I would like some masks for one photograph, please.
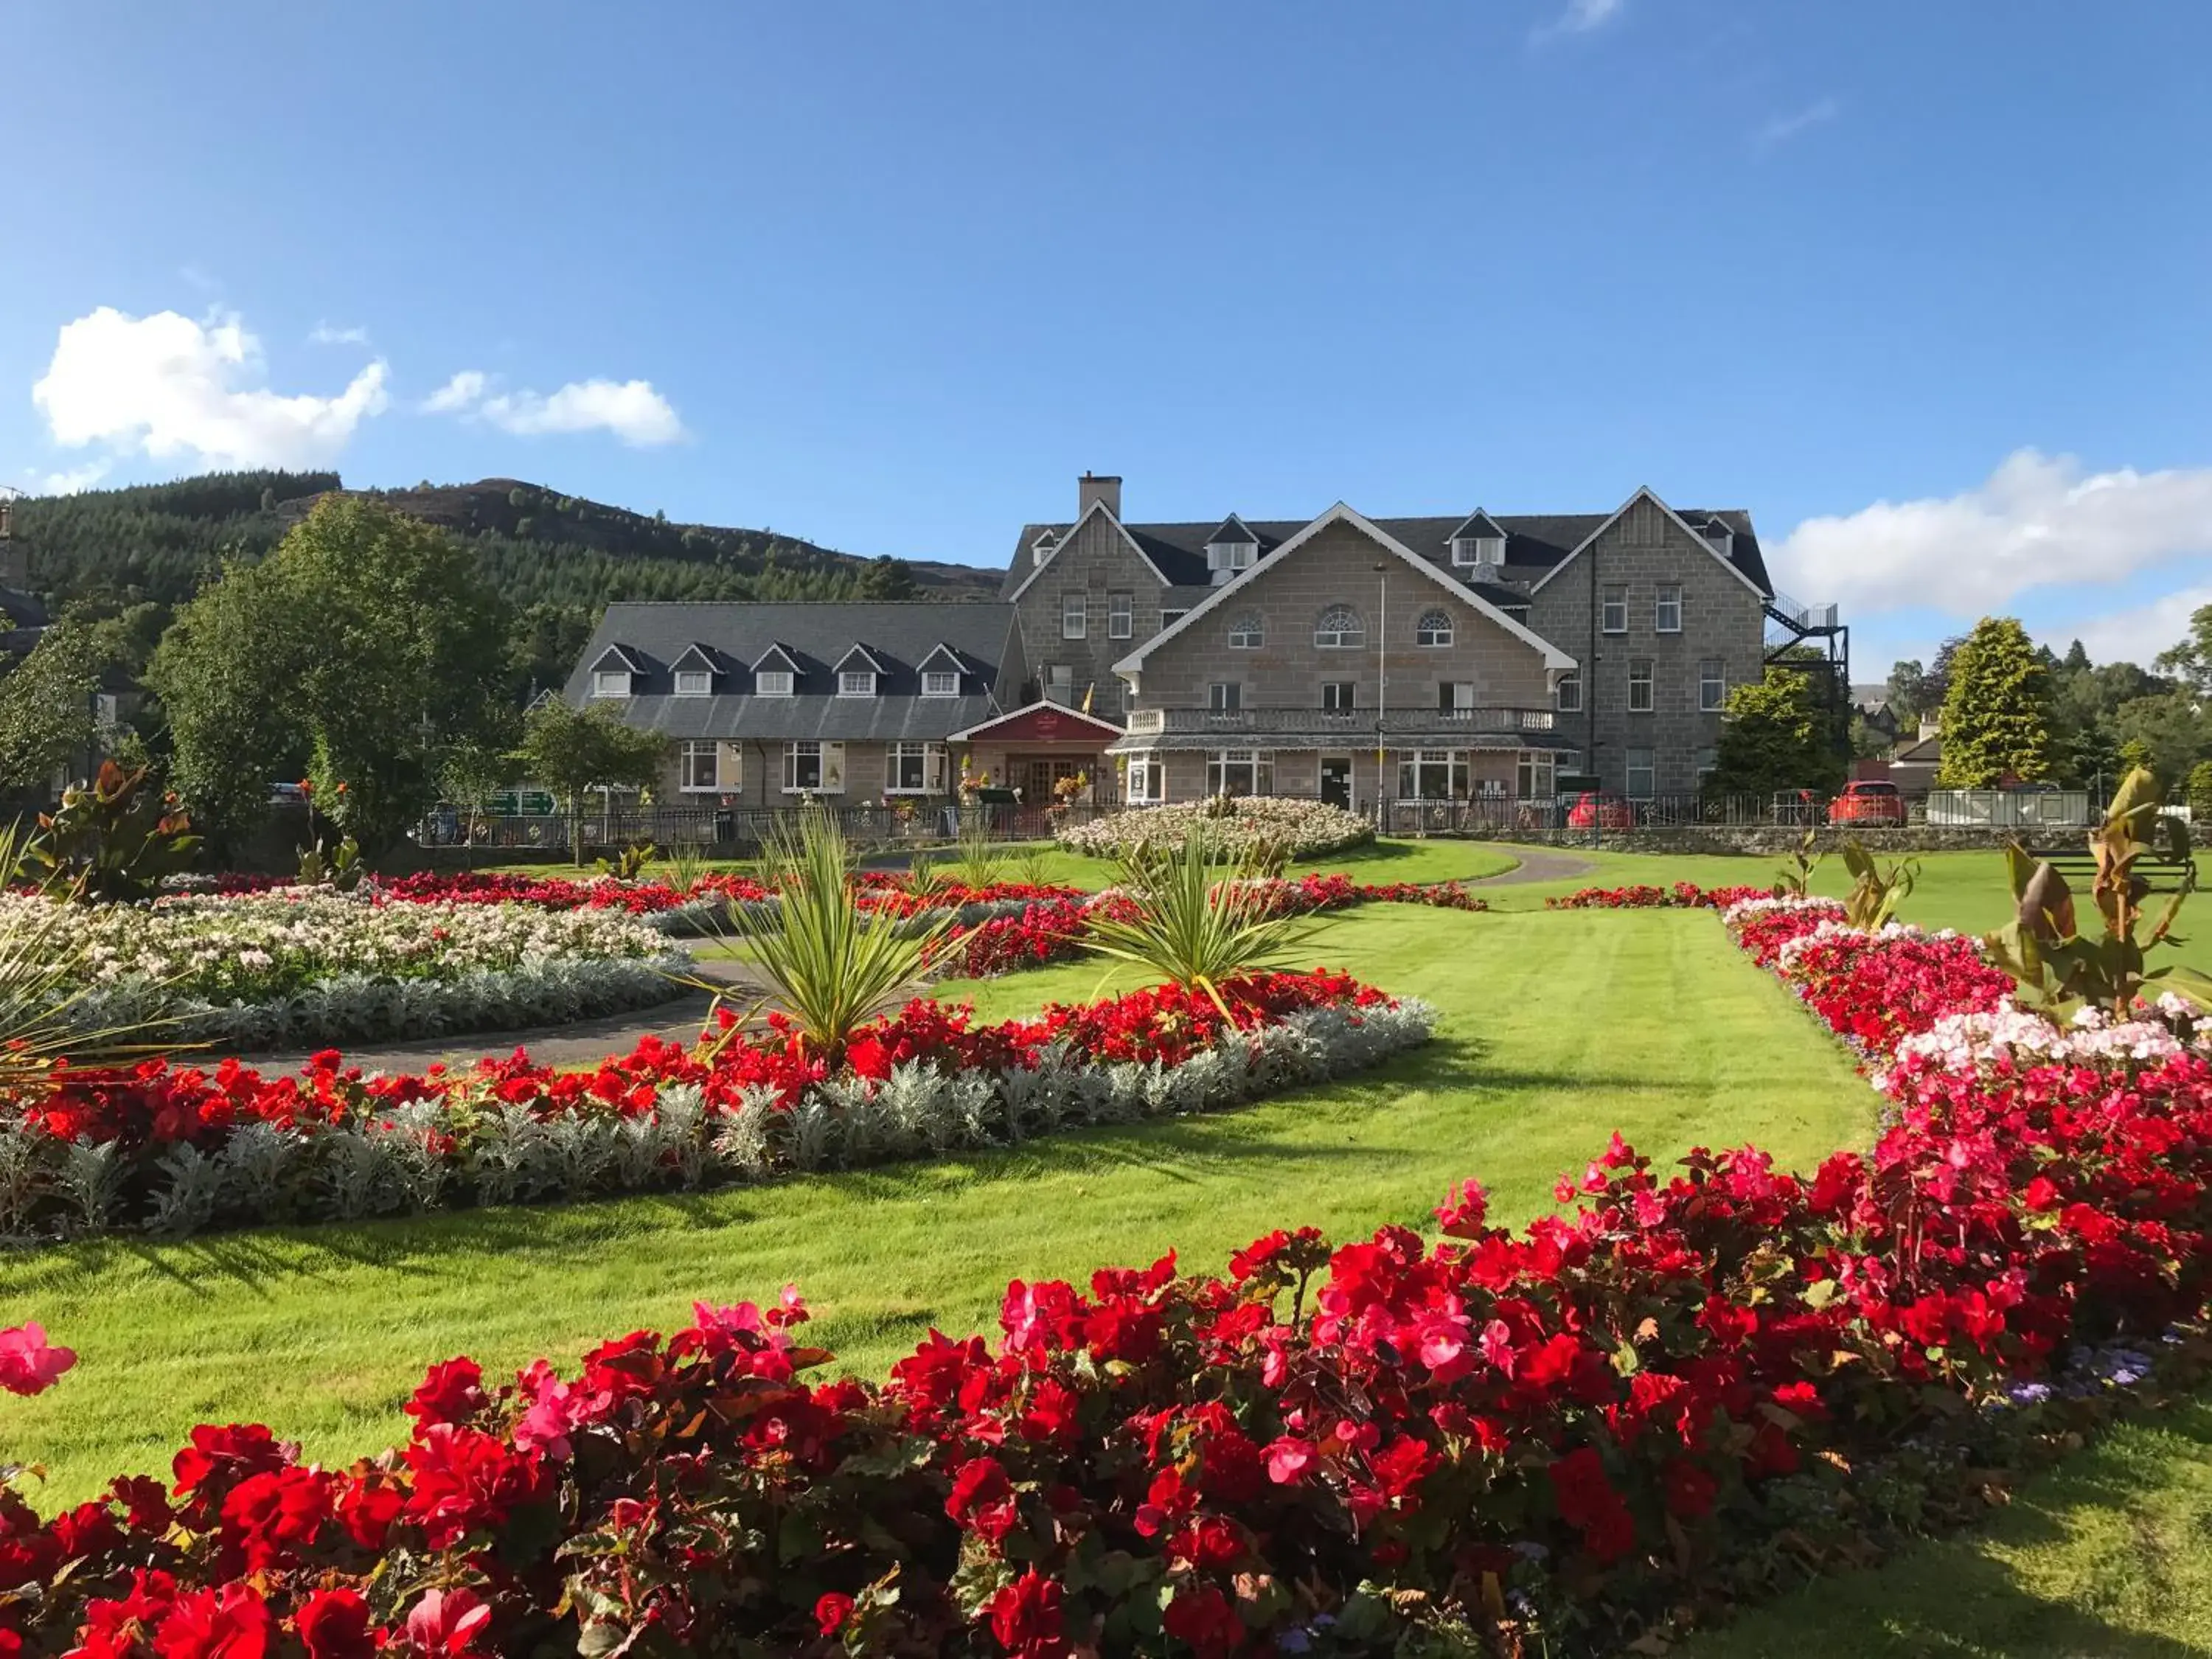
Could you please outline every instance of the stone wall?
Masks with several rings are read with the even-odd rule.
[[[1161,630],[1164,592],[1159,577],[1106,512],[1086,517],[1032,576],[1016,603],[1021,657],[1028,677],[1044,684],[1056,665],[1068,669],[1069,702],[1079,707],[1087,687],[1093,691],[1093,711],[1104,719],[1120,720],[1127,687],[1112,672],[1112,664]],[[1122,638],[1112,637],[1111,612],[1115,594],[1127,594],[1131,609],[1130,633]],[[1065,620],[1074,604],[1082,605],[1084,637],[1066,639]],[[1001,706],[1011,708],[1027,700],[1017,687],[1000,684]]]

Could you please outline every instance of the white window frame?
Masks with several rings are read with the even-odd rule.
[[[1469,766],[1468,751],[1446,750],[1398,750],[1399,799],[1416,800],[1449,800],[1464,798],[1468,789]],[[1437,793],[1425,791],[1425,771],[1442,771],[1444,793]]]
[[[795,695],[795,673],[788,669],[757,671],[755,675],[755,695],[763,697],[790,697]]]
[[[1209,571],[1241,571],[1249,568],[1255,560],[1257,550],[1255,542],[1208,543],[1206,550]]]
[[[1429,647],[1447,647],[1453,645],[1455,635],[1455,625],[1449,612],[1441,609],[1432,609],[1422,613],[1416,622],[1416,646]]]
[[[784,747],[782,793],[787,794],[824,793],[825,760],[823,744],[817,740],[789,740]],[[814,781],[808,783],[801,778],[805,762],[811,762]]]
[[[591,695],[594,697],[626,697],[631,695],[632,673],[626,670],[595,670],[592,673]]]
[[[1327,606],[1316,622],[1313,641],[1317,649],[1364,650],[1365,634],[1364,618],[1354,606],[1339,602]]]
[[[872,697],[877,695],[877,674],[872,670],[840,670],[838,675],[838,696]]]
[[[1475,705],[1474,682],[1439,682],[1438,712],[1443,714],[1471,715]]]
[[[1066,664],[1048,664],[1040,682],[1044,700],[1063,707],[1071,706],[1073,702],[1073,665]]]
[[[1139,755],[1128,759],[1127,772],[1127,802],[1133,805],[1158,804],[1166,800],[1164,757],[1155,755]]]
[[[1656,754],[1653,748],[1631,745],[1624,750],[1624,793],[1632,800],[1650,800],[1656,795]],[[1639,772],[1643,775],[1644,787],[1639,790],[1637,786],[1637,776]],[[1644,758],[1639,767],[1636,758],[1639,755]]]
[[[1581,713],[1583,709],[1583,685],[1579,672],[1562,673],[1556,681],[1554,694],[1555,712],[1564,714]]]
[[[1108,594],[1108,638],[1115,640],[1126,640],[1133,637],[1133,592],[1119,592]]]
[[[1725,660],[1717,657],[1701,659],[1699,666],[1699,711],[1705,713],[1723,712],[1725,708],[1728,688]]]
[[[1604,635],[1626,635],[1628,624],[1628,606],[1627,590],[1626,585],[1609,585],[1601,589],[1600,630]]]
[[[674,695],[684,697],[707,696],[712,694],[713,673],[711,670],[696,669],[678,669],[674,674]]]
[[[1656,591],[1654,606],[1654,632],[1661,634],[1680,634],[1683,629],[1683,591],[1679,584],[1668,584],[1659,586]]]
[[[1505,542],[1502,537],[1455,537],[1451,543],[1452,562],[1458,567],[1502,567],[1504,562]]]
[[[1523,799],[1548,798],[1556,793],[1556,756],[1549,750],[1522,750],[1517,755],[1516,763],[1516,788],[1517,795]]]
[[[1656,712],[1656,664],[1652,659],[1642,658],[1630,659],[1626,683],[1627,712],[1632,714],[1650,714]]]
[[[1322,683],[1321,707],[1324,713],[1351,714],[1358,709],[1358,681]],[[1335,696],[1340,690],[1345,695],[1341,700],[1336,700]]]
[[[1088,597],[1085,592],[1067,592],[1063,593],[1062,608],[1062,639],[1079,641],[1087,638]]]
[[[1247,611],[1231,622],[1227,635],[1227,646],[1233,649],[1256,649],[1263,647],[1265,635],[1264,617],[1259,611]]]
[[[939,743],[899,741],[886,745],[884,793],[888,796],[944,794],[946,791],[947,746]],[[915,763],[911,772],[918,781],[908,783],[908,762]]]
[[[689,739],[680,744],[678,756],[678,791],[684,793],[719,793],[726,787],[721,777],[721,744],[714,740]],[[704,777],[696,763],[705,761]]]
[[[959,674],[957,671],[924,670],[921,675],[921,696],[933,698],[957,697],[959,694]]]
[[[1214,682],[1208,684],[1208,712],[1215,714],[1242,713],[1242,682]]]
[[[1209,797],[1230,793],[1231,769],[1242,770],[1249,776],[1251,787],[1242,793],[1249,796],[1268,796],[1273,794],[1273,752],[1265,749],[1208,750],[1206,793]]]

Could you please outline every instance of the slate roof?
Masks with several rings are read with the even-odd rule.
[[[938,740],[1003,712],[994,690],[1014,612],[1000,604],[848,602],[760,603],[618,602],[609,605],[562,690],[570,704],[610,708],[629,723],[678,738],[893,740]],[[591,697],[591,666],[612,645],[643,665],[635,695],[627,698]],[[799,663],[795,696],[763,698],[752,695],[751,664],[778,644]],[[883,665],[875,697],[837,696],[835,665],[860,644]],[[720,665],[712,696],[674,696],[673,664],[695,644],[703,646]],[[927,698],[920,696],[920,664],[943,643],[963,664],[962,696]]]
[[[1611,513],[1530,515],[1485,514],[1506,535],[1505,578],[1525,585],[1539,579],[1613,516]],[[1123,526],[1173,586],[1203,587],[1208,580],[1204,549],[1222,520],[1187,523],[1128,523]],[[1451,564],[1449,540],[1468,515],[1374,519],[1377,526],[1418,554],[1464,580],[1464,568]],[[1773,592],[1749,514],[1742,509],[1676,509],[1678,515],[1694,528],[1717,518],[1734,532],[1729,562],[1767,595]],[[1039,533],[1065,536],[1073,524],[1024,525],[1000,592],[1008,599],[1035,568],[1030,548]],[[1311,520],[1239,520],[1258,540],[1261,562]]]

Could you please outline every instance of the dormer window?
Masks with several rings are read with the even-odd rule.
[[[925,697],[951,698],[959,696],[959,676],[957,672],[949,670],[927,670],[921,674],[921,695]]]
[[[704,669],[678,669],[674,675],[675,695],[681,696],[705,696],[711,694],[713,676],[711,672]]]
[[[617,667],[611,669],[597,669],[592,673],[592,695],[595,697],[626,697],[631,695],[632,674],[626,669]]]
[[[1034,567],[1041,567],[1046,563],[1056,548],[1056,541],[1052,532],[1047,532],[1039,535],[1033,543],[1031,550]]]
[[[1714,550],[1724,558],[1732,556],[1734,532],[1722,519],[1716,517],[1708,520],[1702,530],[1703,536]]]
[[[842,696],[871,697],[876,695],[876,674],[872,670],[840,670],[838,695]]]
[[[1479,509],[1452,532],[1449,544],[1452,563],[1457,568],[1496,569],[1505,563],[1506,541],[1504,530],[1484,511]]]
[[[789,670],[763,670],[755,674],[755,695],[765,697],[789,697],[794,695],[795,675]]]
[[[1206,551],[1210,582],[1216,586],[1226,583],[1256,562],[1259,550],[1257,538],[1233,513],[1207,539]]]

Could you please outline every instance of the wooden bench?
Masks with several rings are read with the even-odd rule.
[[[2192,857],[2148,850],[2137,856],[2131,867],[2149,893],[2171,893],[2180,890],[2185,881],[2193,879],[2196,864]],[[2094,857],[2085,847],[2059,849],[2027,849],[2029,859],[2051,865],[2076,892],[2087,892],[2094,883],[2097,867]]]

